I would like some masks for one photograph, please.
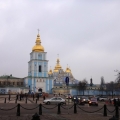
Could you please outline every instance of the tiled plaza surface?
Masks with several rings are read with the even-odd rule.
[[[99,114],[60,114],[62,115],[54,114],[44,114],[40,116],[40,120],[108,120],[113,116],[109,116],[105,117],[103,115]],[[27,115],[15,116],[11,115],[7,116],[8,115],[4,116],[0,115],[0,120],[32,120],[32,115]]]
[[[44,113],[44,111],[42,115],[40,115],[40,120],[108,120],[114,115],[109,115],[106,117],[104,117],[102,113],[83,113],[79,112],[76,114],[73,113],[73,112],[69,114],[68,113],[64,113],[62,109],[62,113],[61,114],[57,114],[57,111],[56,111],[53,113],[46,113],[48,112]],[[25,99],[21,101],[18,100],[16,105],[15,103],[14,105],[15,101],[15,96],[12,96],[10,101],[8,100],[8,96],[6,96],[6,104],[4,103],[5,99],[5,97],[0,97],[0,103],[3,107],[4,110],[4,107],[8,107],[11,108],[18,104],[19,103],[23,106],[25,107],[28,106],[30,107],[31,105],[33,109],[35,107],[33,106],[39,105],[37,104],[43,103],[43,98],[40,98],[39,101],[38,100],[36,105],[36,97],[33,102],[33,98],[28,98],[27,102],[27,106],[25,103],[26,101]],[[14,112],[13,110],[13,114],[11,113],[12,114],[7,114],[7,112],[0,111],[1,115],[0,113],[0,120],[32,120],[32,119],[33,113],[36,113],[34,112],[33,111],[31,115],[31,113],[25,113],[23,114],[22,112],[20,116],[16,116],[16,110],[17,110],[16,108]],[[54,96],[49,96],[52,97]],[[49,107],[48,105],[47,107]],[[93,109],[95,109],[94,107]],[[1,113],[3,112],[3,114]],[[5,104],[2,104],[3,103]]]

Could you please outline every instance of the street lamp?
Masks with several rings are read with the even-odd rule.
[[[67,92],[68,91],[69,79],[69,77],[66,77],[65,80],[67,88]],[[68,98],[68,115],[69,113],[69,96]]]

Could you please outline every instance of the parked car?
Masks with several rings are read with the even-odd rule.
[[[74,95],[72,98],[73,101],[80,105],[84,105],[85,103],[83,99],[80,95]]]
[[[65,95],[66,99],[72,99],[72,96],[69,94],[67,94]]]
[[[120,99],[118,98],[112,98],[108,100],[114,101],[114,99],[117,101]]]
[[[98,102],[100,97],[99,95],[95,95],[97,96],[93,96],[97,99]]]
[[[74,101],[80,99],[82,97],[79,95],[75,95],[72,97],[72,101]]]
[[[61,103],[62,104],[66,104],[66,103],[65,99],[64,99],[60,97],[52,97],[54,98],[47,99],[43,101],[43,103],[48,104],[56,104]]]
[[[107,101],[109,99],[105,96],[101,96],[103,97],[99,97],[99,101]]]
[[[89,103],[90,99],[88,97],[84,96],[81,97],[85,103]]]
[[[96,105],[94,106],[98,106],[98,102],[96,98],[91,98],[91,100],[89,102],[89,106]]]

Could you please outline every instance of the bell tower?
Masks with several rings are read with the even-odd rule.
[[[42,89],[43,92],[46,92],[46,81],[48,78],[48,60],[46,58],[47,52],[44,52],[44,48],[41,44],[41,38],[40,40],[39,30],[38,33],[34,47],[32,48],[32,52],[30,54],[30,61],[28,63],[28,83],[27,83],[29,87],[29,91],[32,92],[36,92],[40,89]]]

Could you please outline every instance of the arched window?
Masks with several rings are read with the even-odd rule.
[[[42,67],[43,66],[39,65],[39,72],[42,72]]]
[[[40,54],[38,54],[38,59],[42,60],[40,59],[42,59],[42,55]]]

